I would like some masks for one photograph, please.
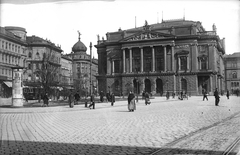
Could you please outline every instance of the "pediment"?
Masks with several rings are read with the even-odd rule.
[[[135,41],[144,40],[158,39],[162,39],[165,38],[174,37],[174,35],[162,33],[153,31],[142,31],[144,32],[137,33],[126,38],[125,38],[119,42]]]

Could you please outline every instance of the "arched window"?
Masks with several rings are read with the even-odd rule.
[[[38,52],[36,54],[36,59],[40,59],[40,56]]]
[[[237,78],[237,73],[235,72],[232,73],[232,78]]]
[[[28,69],[31,69],[31,63],[28,64]]]
[[[28,58],[32,58],[32,53],[30,52],[29,51]]]

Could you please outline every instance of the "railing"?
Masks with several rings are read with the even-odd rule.
[[[214,31],[207,31],[203,32],[198,32],[199,35],[203,35],[214,36],[216,35],[216,32]]]

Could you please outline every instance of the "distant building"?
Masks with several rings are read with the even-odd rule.
[[[209,94],[213,94],[214,89],[217,88],[222,91],[225,87],[223,55],[225,54],[224,43],[224,39],[221,40],[217,34],[216,27],[213,23],[213,31],[206,31],[200,21],[191,21],[183,19],[178,20],[165,20],[160,23],[149,25],[146,20],[144,26],[125,30],[120,29],[115,32],[108,32],[106,35],[106,40],[98,38],[98,43],[94,46],[97,48],[98,56],[98,78],[99,89],[105,92],[110,91],[120,95],[127,95],[131,89],[137,94],[139,94],[143,91],[151,93],[154,95],[163,95],[168,91],[178,93],[182,91],[192,95],[201,95],[203,90],[206,90]]]
[[[235,94],[240,91],[240,52],[239,52],[228,55],[226,55],[224,56],[225,66],[225,73],[226,85],[226,89],[227,89],[233,94]]]
[[[60,80],[61,86],[66,88],[67,89],[72,89],[73,84],[72,65],[72,61],[71,57],[65,56],[67,55],[62,55],[61,58],[61,78]]]
[[[27,63],[26,70],[27,78],[24,82],[24,86],[29,88],[33,88],[34,89],[30,89],[32,94],[31,98],[37,98],[40,96],[37,96],[43,92],[39,92],[42,85],[43,77],[40,76],[43,74],[39,73],[44,71],[42,68],[44,63],[49,62],[48,71],[49,69],[52,78],[48,80],[48,84],[49,88],[53,89],[55,91],[49,91],[52,93],[48,95],[51,95],[56,96],[56,94],[55,90],[59,87],[60,83],[61,65],[61,55],[62,51],[61,47],[57,46],[53,43],[47,39],[43,39],[37,36],[28,36],[26,40],[27,40],[27,57],[26,61]]]
[[[12,95],[12,71],[11,67],[17,67],[15,66],[25,67],[26,65],[26,54],[27,56],[26,49],[27,45],[26,40],[26,33],[27,33],[25,29],[20,27],[13,27],[7,26],[9,27],[0,27],[0,97],[11,97]]]
[[[79,35],[78,42],[75,43],[72,48],[72,53],[65,55],[72,58],[73,62],[73,87],[75,91],[80,91],[80,92],[82,95],[87,93],[88,95],[90,92],[90,63],[91,65],[90,59],[90,55],[86,53],[87,49],[87,47],[81,42],[80,37],[80,32]],[[92,60],[92,92],[97,93],[98,88],[97,87],[97,81],[95,76],[96,76],[98,69],[98,60],[93,57]]]

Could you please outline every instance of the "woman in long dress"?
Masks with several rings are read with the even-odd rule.
[[[136,111],[135,97],[135,95],[130,91],[129,95],[128,96],[128,109],[131,113],[132,110],[132,113],[135,109]]]

